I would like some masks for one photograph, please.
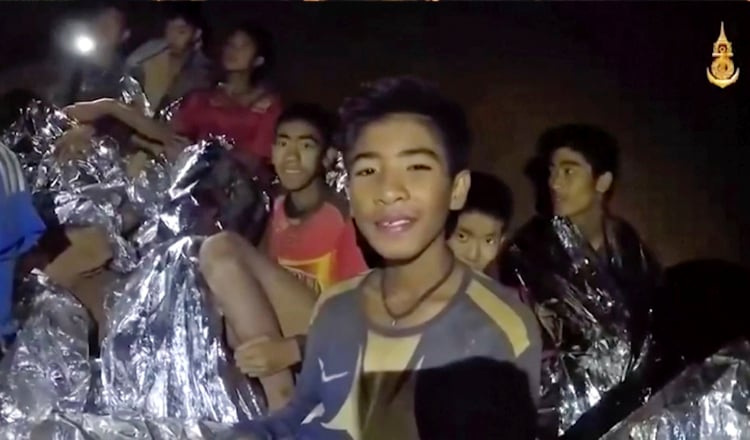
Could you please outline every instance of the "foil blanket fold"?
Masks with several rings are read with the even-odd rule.
[[[262,416],[266,404],[257,387],[235,369],[222,341],[222,325],[197,269],[197,251],[204,237],[226,228],[256,236],[264,228],[269,208],[268,197],[231,157],[224,138],[212,138],[186,148],[173,166],[157,160],[138,178],[127,177],[117,143],[105,136],[93,136],[88,154],[68,163],[58,163],[54,141],[75,124],[58,110],[38,102],[30,105],[16,124],[1,136],[19,155],[36,192],[53,193],[55,215],[63,226],[97,225],[108,231],[115,256],[112,266],[123,275],[108,291],[105,306],[107,312],[106,333],[98,358],[92,318],[71,293],[50,281],[42,272],[34,271],[18,286],[21,298],[17,315],[22,321],[16,341],[0,363],[0,440],[52,439],[192,439],[215,438],[236,422]],[[121,214],[124,206],[136,207],[143,226],[129,238],[123,234]]]
[[[519,231],[509,250],[508,266],[513,267],[513,276],[534,300],[538,317],[544,328],[551,354],[543,362],[541,397],[544,411],[540,423],[562,436],[586,413],[600,404],[606,394],[624,381],[627,376],[642,365],[650,347],[647,328],[650,310],[639,298],[648,297],[650,281],[655,270],[637,236],[620,222],[613,219],[606,224],[606,257],[593,250],[577,228],[568,219],[557,217],[550,219],[535,219]]]
[[[621,422],[605,436],[606,440],[750,440],[750,342],[742,341],[731,344],[705,360],[702,364],[689,367],[657,393],[643,406]]]

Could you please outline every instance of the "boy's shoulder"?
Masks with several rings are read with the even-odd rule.
[[[369,270],[357,276],[338,283],[328,288],[323,290],[318,298],[313,314],[313,319],[317,316],[324,310],[334,309],[337,310],[343,307],[349,307],[349,304],[355,299],[360,287],[372,270]]]
[[[489,319],[501,332],[505,333],[517,354],[524,351],[530,344],[534,344],[538,337],[539,330],[536,318],[531,308],[521,301],[518,291],[514,288],[502,284],[480,272],[474,271],[466,289],[466,293],[471,302],[486,315]]]

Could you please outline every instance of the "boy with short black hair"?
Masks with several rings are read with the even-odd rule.
[[[176,100],[195,90],[209,88],[217,78],[211,62],[203,53],[201,45],[206,29],[205,22],[200,13],[198,4],[178,2],[174,4],[166,3],[165,25],[163,38],[146,42],[131,54],[126,62],[132,74],[140,83],[154,113],[158,112]]]
[[[632,226],[609,212],[609,203],[619,170],[619,148],[614,137],[599,127],[585,124],[569,124],[550,129],[541,136],[538,146],[539,160],[548,166],[547,185],[553,216],[568,218],[583,240],[583,247],[576,246],[575,252],[585,255],[586,270],[574,269],[574,262],[565,246],[574,246],[575,237],[566,239],[572,243],[563,243],[549,218],[538,216],[521,228],[512,241],[513,254],[503,268],[508,284],[520,275],[535,306],[538,317],[546,331],[545,344],[551,355],[547,362],[555,367],[559,353],[566,353],[569,357],[588,356],[587,369],[600,368],[601,363],[591,361],[592,355],[579,349],[591,341],[582,342],[580,324],[563,306],[571,290],[595,292],[600,289],[616,292],[623,303],[614,305],[623,322],[612,322],[611,318],[606,324],[628,329],[633,357],[637,358],[644,342],[650,319],[649,310],[660,273],[659,266]],[[573,438],[600,438],[620,416],[633,408],[622,395],[604,394],[599,412],[591,410],[566,432]],[[559,397],[552,391],[543,406],[547,407],[540,423],[550,436],[557,436],[556,408],[560,406]],[[623,357],[623,365],[614,365],[607,368],[619,368],[626,374],[630,373],[628,357]],[[597,370],[585,374],[598,375]],[[618,388],[613,383],[610,390]]]
[[[420,438],[414,413],[414,371],[444,366],[466,358],[479,357],[511,362],[524,372],[533,394],[537,396],[540,362],[539,334],[533,315],[523,304],[499,292],[502,287],[458,262],[446,244],[445,222],[450,211],[462,208],[471,182],[467,166],[471,137],[465,114],[459,105],[442,97],[436,88],[413,78],[398,78],[379,81],[345,103],[341,111],[343,122],[341,142],[350,179],[350,203],[358,228],[372,247],[383,257],[383,267],[334,287],[329,293],[310,329],[302,372],[292,402],[274,416],[242,426],[250,438],[265,439],[290,438],[351,438],[374,439]]]
[[[325,184],[325,172],[334,157],[331,137],[336,124],[335,118],[317,105],[299,104],[290,107],[279,117],[276,130],[276,140],[272,150],[272,162],[285,192],[274,201],[268,226],[259,250],[235,233],[223,232],[207,239],[200,251],[201,270],[226,319],[228,339],[235,352],[235,359],[242,372],[261,379],[272,410],[284,406],[292,391],[293,383],[289,368],[300,362],[304,343],[314,305],[321,290],[366,270],[366,265],[356,242],[356,233],[345,201]]]
[[[549,165],[548,185],[553,215],[567,218],[573,223],[594,251],[602,257],[617,280],[623,284],[622,289],[642,291],[638,286],[651,285],[660,272],[660,268],[655,258],[646,248],[635,229],[627,222],[611,213],[609,207],[619,170],[619,149],[616,139],[601,128],[585,124],[569,124],[549,129],[540,139],[538,149],[540,157]],[[533,236],[536,222],[532,221],[520,231],[514,239],[523,248],[526,243],[525,236]],[[632,306],[639,310],[644,308],[643,298],[630,297],[641,306]]]
[[[505,234],[512,218],[513,208],[512,192],[505,182],[491,174],[475,171],[471,171],[471,186],[464,206],[460,211],[451,213],[446,229],[451,232],[448,242],[457,258],[475,270],[482,272],[490,269],[490,264],[496,261],[506,237]]]

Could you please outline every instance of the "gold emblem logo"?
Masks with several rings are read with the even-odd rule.
[[[736,70],[732,59],[733,55],[732,44],[726,37],[724,29],[724,24],[722,21],[719,38],[713,45],[713,51],[712,55],[714,59],[707,71],[707,77],[709,82],[723,89],[735,83],[738,79],[740,71],[738,67]]]

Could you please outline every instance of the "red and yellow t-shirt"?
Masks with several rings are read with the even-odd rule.
[[[353,277],[368,269],[357,243],[355,229],[351,219],[343,209],[332,199],[327,200],[315,211],[300,219],[287,217],[284,206],[285,195],[275,199],[267,237],[269,256],[309,285],[318,296],[321,291],[336,283]]]

